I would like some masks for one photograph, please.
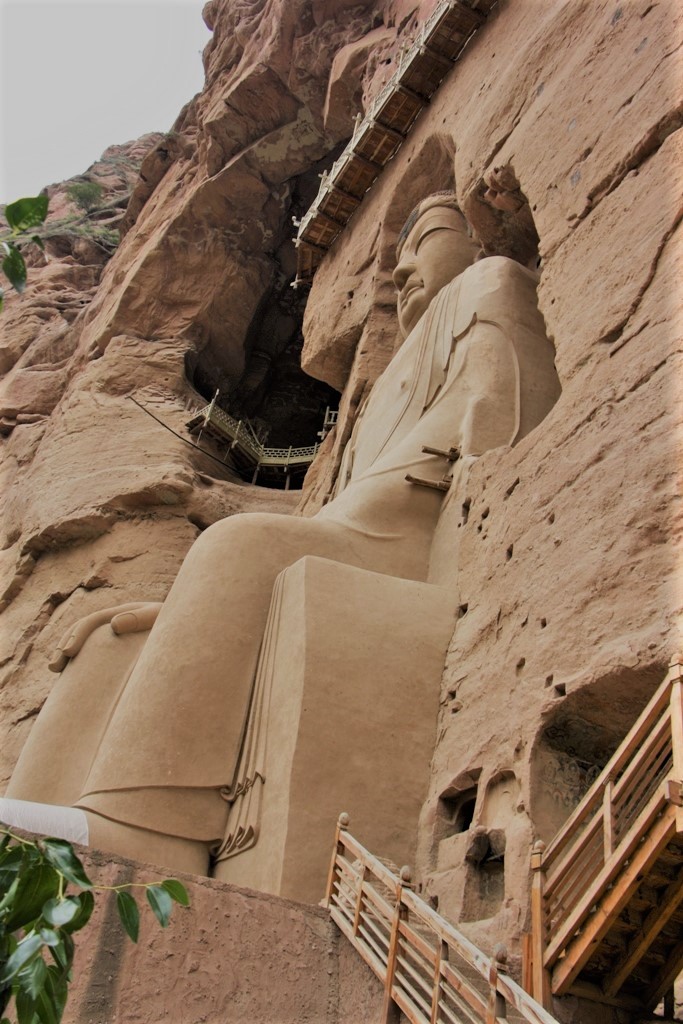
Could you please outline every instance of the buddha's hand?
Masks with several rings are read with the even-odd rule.
[[[116,635],[146,631],[152,627],[163,604],[156,602],[130,602],[94,612],[77,621],[61,638],[49,667],[51,671],[62,672],[70,660],[76,656],[90,635],[101,625],[109,624]]]

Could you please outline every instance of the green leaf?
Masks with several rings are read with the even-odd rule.
[[[157,919],[162,927],[166,927],[168,925],[172,910],[173,904],[171,897],[167,891],[159,885],[152,885],[147,888],[146,893],[147,899]]]
[[[22,990],[17,992],[15,1001],[18,1024],[33,1024],[35,1017],[35,1000],[27,993]]]
[[[0,855],[3,854],[10,841],[10,837],[9,833],[5,833],[0,840]]]
[[[0,865],[0,895],[5,895],[17,878],[22,863],[23,855],[20,847],[13,847],[9,851],[4,853]]]
[[[27,276],[26,266],[23,257],[19,251],[15,246],[4,243],[4,249],[9,250],[2,262],[2,270],[16,291],[21,293],[25,288]]]
[[[36,1011],[41,1024],[58,1024],[62,1017],[68,994],[68,984],[65,976],[61,974],[58,968],[50,966],[44,990],[37,999]]]
[[[92,883],[86,874],[82,864],[69,842],[59,839],[44,839],[41,844],[46,858],[67,880],[85,889],[92,888]]]
[[[46,928],[41,928],[39,933],[44,944],[49,947],[54,947],[58,945],[60,941],[60,938],[56,931]]]
[[[45,249],[45,244],[41,236],[37,235],[31,235],[31,241],[37,245],[43,250]]]
[[[15,903],[15,897],[21,880],[18,874],[0,902],[0,917],[3,921],[3,928],[4,926],[4,919],[7,914],[11,913]]]
[[[49,864],[39,863],[22,872],[19,879],[19,884],[13,899],[8,915],[5,920],[5,926],[11,931],[24,927],[41,915],[44,904],[57,894],[59,887],[59,876]]]
[[[63,926],[63,930],[70,934],[83,928],[89,921],[94,909],[95,903],[94,897],[91,891],[84,891],[72,899],[79,904],[79,910],[73,919],[67,924]]]
[[[0,984],[13,980],[17,973],[35,956],[36,956],[42,945],[42,940],[39,934],[31,931],[18,945],[15,951],[9,958],[3,969],[0,973]]]
[[[5,219],[14,232],[24,231],[43,223],[47,215],[48,209],[48,196],[41,195],[39,196],[22,198],[6,206],[4,212]]]
[[[35,1000],[38,995],[43,988],[47,979],[47,967],[41,956],[38,956],[24,969],[18,974],[17,980],[22,991]]]
[[[186,907],[190,905],[190,900],[187,891],[182,883],[175,879],[168,879],[161,883],[161,887],[169,894],[174,901]]]
[[[50,948],[50,952],[58,968],[59,977],[67,978],[68,974],[73,962],[74,951],[75,947],[70,935],[64,931],[60,931],[60,942],[55,946]]]
[[[65,925],[68,925],[80,911],[80,903],[77,897],[71,897],[63,900],[55,899],[51,899],[46,902],[42,910],[42,916],[49,924],[56,928],[60,928]]]
[[[131,894],[124,891],[117,892],[117,907],[120,919],[126,932],[133,942],[137,944],[139,932],[139,912],[137,904],[134,898]]]

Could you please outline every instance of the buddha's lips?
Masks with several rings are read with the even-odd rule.
[[[408,290],[401,293],[399,297],[399,304],[402,308],[406,303],[410,296],[417,290],[421,289],[422,285],[421,282],[412,285]]]

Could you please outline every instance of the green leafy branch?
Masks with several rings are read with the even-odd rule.
[[[7,205],[4,210],[4,216],[11,230],[11,239],[0,242],[0,247],[4,255],[2,261],[2,270],[12,286],[20,293],[25,289],[27,277],[26,265],[18,244],[13,240],[45,222],[48,210],[48,196],[40,195],[35,197],[26,197]],[[40,235],[34,234],[27,238],[21,238],[21,242],[30,241],[44,248]],[[4,301],[4,292],[0,287],[0,312]]]
[[[70,843],[61,839],[48,838],[31,841],[0,827],[0,1015],[4,1014],[13,998],[18,1024],[60,1024],[66,1003],[75,949],[73,934],[87,925],[95,906],[94,892],[115,891],[117,909],[124,929],[134,943],[138,940],[140,916],[138,905],[130,889],[145,888],[147,901],[160,925],[166,928],[170,919],[174,902],[187,907],[190,899],[185,888],[178,880],[169,879],[159,883],[129,883],[113,886],[93,885]],[[10,1024],[9,1018],[3,1016],[0,1024]],[[70,892],[69,885],[75,886],[78,891]]]

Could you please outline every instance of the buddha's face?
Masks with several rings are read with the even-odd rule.
[[[431,301],[442,288],[465,270],[473,262],[476,250],[473,242],[468,235],[464,219],[455,209],[437,205],[426,209],[417,219],[401,248],[393,278],[398,293],[397,306],[399,323],[403,336],[407,336],[425,312]]]

